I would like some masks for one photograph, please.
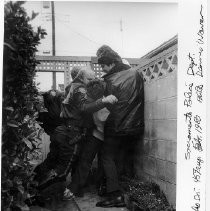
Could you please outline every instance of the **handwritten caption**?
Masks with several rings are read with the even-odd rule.
[[[191,179],[193,184],[193,202],[191,205],[191,209],[195,211],[201,210],[201,206],[202,196],[201,192],[202,174],[202,170],[204,165],[203,152],[204,151],[203,140],[204,129],[203,122],[202,112],[203,102],[203,96],[204,84],[201,82],[204,76],[203,65],[203,55],[205,42],[204,41],[204,37],[205,33],[204,28],[204,24],[205,22],[203,12],[203,7],[201,4],[199,15],[199,28],[196,35],[196,41],[195,45],[197,49],[195,52],[189,52],[187,56],[189,63],[188,67],[186,71],[187,81],[189,82],[185,82],[184,97],[184,101],[183,103],[186,111],[183,117],[186,124],[186,131],[187,129],[186,138],[186,147],[184,157],[187,161],[191,160],[193,163],[192,171],[192,175]],[[195,107],[197,108],[195,112]]]

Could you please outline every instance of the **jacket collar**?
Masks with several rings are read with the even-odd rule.
[[[115,73],[130,69],[131,67],[128,65],[121,63],[119,63],[115,65],[108,73],[103,76],[104,80],[105,79],[109,76]]]

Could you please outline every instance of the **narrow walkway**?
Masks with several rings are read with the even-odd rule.
[[[46,207],[47,208],[44,208],[37,206],[30,207],[30,211],[81,211],[75,201],[60,201],[58,202],[59,201],[55,202],[49,206],[48,204]]]
[[[30,211],[81,211],[81,210],[75,200],[64,201],[63,202],[62,197],[65,187],[65,183],[61,182],[60,182],[50,186],[43,191],[42,194],[45,198],[45,206],[44,208],[37,206],[30,207]]]
[[[65,184],[61,183],[57,183],[57,184],[52,185],[49,189],[45,190],[45,194],[49,196],[49,200],[46,203],[46,204],[45,208],[40,208],[42,207],[36,206],[30,207],[30,211],[128,211],[128,209],[124,208],[103,208],[97,207],[95,206],[97,202],[103,199],[104,198],[99,197],[93,187],[86,187],[84,197],[76,197],[75,199],[68,201],[62,201],[62,197],[63,191],[65,187]]]
[[[100,198],[96,193],[92,192],[87,192],[84,197],[80,198],[76,198],[75,200],[81,210],[82,211],[128,211],[128,209],[124,208],[104,208],[96,207],[95,204],[103,198]]]

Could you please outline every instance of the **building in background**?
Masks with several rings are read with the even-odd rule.
[[[123,2],[75,2],[65,1],[67,2],[54,1],[55,23],[55,44],[56,56],[87,56],[91,57],[94,56],[98,48],[103,44],[107,44],[119,53],[121,57],[130,58],[139,58],[173,36],[173,35],[177,33],[177,13],[178,9],[177,4],[167,3],[149,3],[137,2],[133,3]],[[33,20],[32,25],[36,26],[40,26],[46,30],[48,34],[45,39],[42,40],[38,50],[37,55],[48,56],[52,56],[52,6],[50,1],[28,1],[24,4],[29,13],[33,10],[40,14]],[[46,90],[51,89],[53,80],[50,72],[44,73],[37,73],[37,82],[40,82],[40,90]],[[64,74],[56,72],[56,84],[64,84]],[[96,66],[97,74],[100,74],[99,67]],[[161,30],[161,29],[167,25],[167,30]]]
[[[74,66],[85,66],[88,68],[92,69],[95,73],[96,77],[101,78],[103,74],[102,69],[98,63],[97,57],[74,56],[37,56],[37,60],[41,63],[36,66],[37,72],[43,73],[47,73],[56,72],[58,76],[63,77],[64,83],[59,83],[64,85],[64,89],[72,80],[71,75],[71,71]],[[126,62],[132,67],[137,67],[139,64],[140,60],[137,58],[125,58]],[[60,88],[61,87],[57,88],[60,89]]]

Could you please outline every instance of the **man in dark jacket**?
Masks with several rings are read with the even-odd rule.
[[[97,52],[98,62],[106,74],[103,76],[106,83],[106,95],[112,94],[116,96],[118,100],[116,104],[107,106],[110,112],[110,114],[105,124],[105,138],[102,153],[102,160],[105,172],[107,184],[107,196],[110,196],[105,200],[97,203],[96,206],[103,207],[120,207],[125,205],[122,193],[118,181],[118,176],[116,164],[116,155],[118,155],[118,149],[122,148],[122,145],[132,144],[132,141],[142,134],[144,126],[144,92],[143,79],[140,73],[129,66],[122,63],[122,60],[120,56],[108,46],[103,45]]]
[[[41,112],[39,113],[39,117],[37,120],[43,123],[41,126],[42,126],[46,133],[50,136],[52,135],[56,127],[61,125],[62,124],[62,120],[60,117],[61,108],[61,104],[64,98],[64,96],[59,92],[55,90],[50,90],[42,94],[44,102],[44,105],[47,110],[47,112]]]

